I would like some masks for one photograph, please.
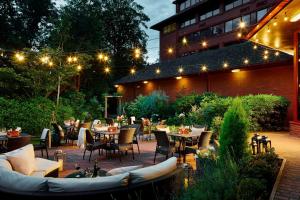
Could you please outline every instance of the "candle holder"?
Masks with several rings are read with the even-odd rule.
[[[61,150],[56,150],[54,154],[54,160],[56,160],[59,164],[59,171],[63,171],[63,166],[64,162],[66,159],[66,153],[65,153]]]

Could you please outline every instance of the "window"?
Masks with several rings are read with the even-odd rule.
[[[211,27],[212,33],[214,35],[218,35],[223,33],[224,25],[225,24],[221,24]]]
[[[196,23],[196,19],[194,18],[191,19],[181,23],[180,27],[182,28],[192,25]]]
[[[232,25],[232,20],[228,21],[225,23],[225,32],[228,33],[226,32],[231,32],[233,30]]]
[[[240,25],[241,19],[239,18],[235,18],[237,19],[232,20],[232,30],[238,29]]]
[[[252,25],[257,23],[257,14],[258,13],[255,12],[251,13],[251,17],[250,24]]]
[[[181,11],[194,5],[198,3],[204,1],[202,0],[187,0],[183,2],[180,4],[180,11]]]
[[[250,14],[248,15],[246,15],[242,16],[242,22],[243,22],[247,25],[245,26],[249,26],[251,24],[250,20],[251,22],[250,18]]]
[[[200,16],[200,21],[202,21],[213,16],[215,16],[219,14],[220,12],[220,10],[219,9],[215,9],[215,10],[210,11],[201,15]]]
[[[250,0],[236,0],[230,3],[225,5],[225,11],[226,11],[230,10],[234,8],[250,2]]]
[[[185,9],[185,3],[181,3],[180,6],[180,11]]]
[[[269,9],[264,9],[257,12],[257,22],[261,20],[267,13],[267,10]]]
[[[176,30],[176,23],[175,23],[168,25],[163,28],[163,33],[165,34],[170,33]]]

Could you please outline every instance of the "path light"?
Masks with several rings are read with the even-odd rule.
[[[148,84],[148,81],[143,81],[144,84]]]

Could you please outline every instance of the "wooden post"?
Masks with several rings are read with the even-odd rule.
[[[298,71],[299,65],[299,45],[298,47],[299,41],[299,35],[298,37],[299,32],[295,32],[294,35],[294,82],[294,95],[292,104],[293,108],[293,121],[298,121],[298,109],[299,105],[298,104],[299,82],[299,69]]]
[[[107,96],[105,96],[105,118],[107,118],[108,113],[107,112],[108,107],[107,109],[108,106],[107,101]]]

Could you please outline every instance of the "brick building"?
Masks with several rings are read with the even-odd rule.
[[[291,102],[295,102],[294,74],[293,57],[291,53],[282,49],[276,38],[270,41],[273,45],[257,40],[255,34],[250,35],[255,29],[258,33],[263,26],[266,30],[265,34],[275,34],[268,29],[277,26],[277,22],[269,22],[268,26],[262,22],[267,21],[272,14],[279,11],[283,2],[288,3],[292,1],[264,0],[217,0],[175,0],[176,14],[153,26],[153,29],[160,31],[160,62],[147,67],[117,81],[116,85],[118,92],[122,93],[125,101],[129,101],[141,94],[146,95],[155,90],[162,90],[174,100],[177,95],[195,92],[214,92],[221,95],[230,96],[253,94],[272,94],[286,97]],[[294,120],[295,106],[290,106],[289,113],[289,120]],[[260,40],[266,39],[261,35]]]

